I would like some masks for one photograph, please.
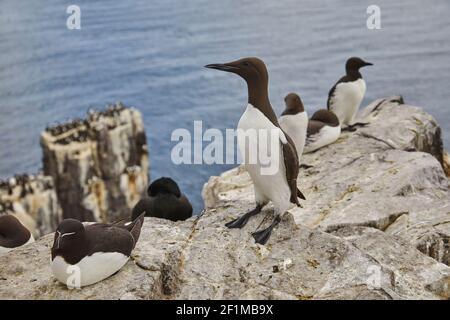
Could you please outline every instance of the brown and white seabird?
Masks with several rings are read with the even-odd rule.
[[[373,65],[373,64],[365,61],[357,57],[350,57],[346,63],[346,75],[341,78],[330,90],[328,95],[327,106],[328,110],[333,111],[339,119],[341,127],[346,126],[348,130],[353,130],[356,125],[365,125],[368,123],[355,123],[354,120],[355,116],[364,97],[366,90],[366,84],[359,70],[360,68]]]
[[[297,94],[293,93],[289,93],[285,98],[285,102],[286,108],[281,115],[279,119],[279,123],[284,132],[292,139],[295,145],[297,152],[299,161],[301,164],[301,158],[304,149],[306,137],[308,122],[308,117],[303,104],[300,98]]]
[[[282,215],[294,204],[300,206],[298,198],[306,199],[297,187],[297,178],[299,171],[299,163],[295,145],[290,137],[282,131],[270,102],[268,94],[268,72],[263,61],[255,57],[250,57],[223,64],[211,64],[204,67],[237,74],[245,80],[248,88],[248,103],[245,111],[238,122],[238,142],[241,154],[244,155],[244,164],[254,184],[256,207],[239,218],[226,224],[230,228],[242,228],[251,216],[257,215],[270,200],[274,204],[275,218],[269,227],[252,234],[257,244],[265,244],[268,240],[274,227],[279,224]],[[261,153],[263,148],[258,148],[257,157],[245,156],[254,149],[246,142],[246,135],[248,131],[266,132],[265,137],[271,136],[272,131],[278,133],[279,139],[270,143],[278,143],[279,154],[272,159],[276,169],[274,174],[264,174],[262,170],[263,164],[260,160],[268,155]],[[257,141],[253,142],[259,145],[266,144],[268,139],[264,140],[256,134]],[[255,162],[248,160],[257,158]]]
[[[341,131],[340,123],[337,117],[333,112],[324,109],[320,109],[314,113],[308,123],[306,143],[305,144],[304,153],[309,153],[321,148],[334,142],[339,138]]]
[[[12,215],[0,215],[0,255],[6,253],[15,248],[34,242],[34,239],[31,233],[17,218]]]
[[[69,287],[81,287],[93,284],[103,280],[114,274],[122,268],[128,260],[139,238],[141,229],[144,222],[144,214],[131,222],[125,223],[123,221],[113,224],[98,223],[86,224],[74,219],[67,219],[62,221],[58,227],[54,238],[54,242],[51,252],[51,268],[54,276],[58,280]]]
[[[192,206],[187,197],[183,194],[181,192],[177,184],[173,179],[166,177],[162,177],[151,183],[147,191],[148,196],[140,200],[135,206],[132,211],[132,220],[144,212],[147,217],[155,217],[174,221],[185,220],[191,217],[193,211]]]

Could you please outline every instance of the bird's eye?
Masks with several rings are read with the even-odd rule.
[[[242,63],[244,66],[249,66],[250,65],[249,62],[245,61]]]

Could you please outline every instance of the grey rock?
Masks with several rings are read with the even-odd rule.
[[[14,250],[0,258],[0,299],[152,299],[162,299],[170,289],[170,279],[177,268],[178,262],[173,266],[173,261],[181,251],[181,247],[189,234],[192,221],[188,221],[180,224],[155,218],[146,218],[139,241],[129,262],[115,275],[99,283],[80,289],[69,289],[64,285],[60,283],[52,276],[50,268],[50,250],[53,240],[53,233],[43,237],[31,245],[27,245]]]
[[[266,246],[256,245],[249,233],[270,220],[271,209],[254,218],[244,230],[228,230],[223,224],[246,207],[244,203],[235,203],[230,206],[220,207],[206,212],[200,217],[177,223],[153,218],[146,218],[140,239],[131,259],[120,272],[102,282],[80,289],[69,290],[53,278],[50,269],[50,250],[52,235],[45,236],[34,244],[17,249],[0,258],[0,299],[219,299],[438,299],[447,297],[450,293],[446,285],[450,278],[450,268],[423,254],[405,241],[373,228],[361,227],[345,227],[331,234],[297,225],[290,214],[285,215],[281,224]]]
[[[223,224],[253,208],[253,192],[250,178],[241,166],[209,180],[203,191],[206,209],[201,216],[178,222],[146,218],[139,242],[130,260],[121,271],[106,280],[79,290],[70,290],[55,281],[49,268],[51,235],[44,237],[33,244],[14,250],[0,258],[0,299],[281,299],[448,299],[450,295],[450,269],[448,259],[449,184],[439,161],[439,151],[435,142],[438,129],[433,119],[418,109],[400,105],[396,99],[386,100],[378,106],[376,115],[371,115],[371,125],[352,133],[346,133],[334,144],[304,156],[304,162],[315,167],[301,172],[299,186],[308,198],[303,203],[304,208],[295,208],[286,213],[267,244],[263,246],[255,244],[251,234],[254,230],[267,226],[273,217],[273,210],[269,205],[242,229],[227,229]],[[415,138],[404,131],[404,137],[390,136],[390,132],[396,135],[402,132],[400,128],[385,127],[379,132],[377,126],[389,122],[395,127],[399,123],[417,131],[424,130],[422,137]],[[397,118],[397,121],[386,120],[387,116]]]
[[[361,112],[360,120],[371,122],[369,126],[360,128],[355,132],[344,132],[337,142],[312,153],[303,155],[302,162],[314,166],[306,170],[301,170],[298,182],[307,199],[303,204],[304,208],[294,208],[290,210],[295,219],[296,223],[328,232],[332,232],[346,226],[363,226],[376,228],[391,234],[399,235],[423,252],[444,263],[449,264],[450,206],[450,185],[443,169],[444,162],[438,162],[446,158],[442,145],[439,126],[434,119],[419,108],[404,105],[398,96],[374,101]],[[221,203],[228,203],[237,199],[251,203],[253,198],[253,191],[250,178],[243,168],[239,167],[224,173],[219,177],[211,177],[203,191],[206,207],[213,207]]]

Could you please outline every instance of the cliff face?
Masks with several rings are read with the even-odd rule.
[[[16,250],[0,258],[0,298],[51,299],[234,299],[256,298],[272,299],[450,299],[450,275],[448,243],[450,214],[449,182],[438,159],[442,159],[439,128],[434,120],[418,108],[403,105],[397,97],[374,102],[363,113],[364,117],[370,117],[372,124],[353,133],[344,133],[337,143],[305,156],[302,162],[314,166],[301,172],[298,185],[308,198],[303,203],[304,208],[295,208],[285,215],[266,246],[255,245],[251,232],[270,223],[273,208],[269,205],[242,230],[228,230],[223,224],[254,206],[251,181],[241,166],[211,179],[204,187],[204,197],[208,209],[199,217],[176,223],[153,218],[146,218],[140,239],[129,263],[116,275],[100,283],[78,290],[69,290],[55,281],[50,272],[49,259],[52,236],[47,236],[33,244]]]
[[[117,104],[102,112],[91,112],[86,120],[76,120],[70,123],[47,129],[41,136],[41,143],[43,150],[44,173],[54,179],[56,191],[63,211],[64,218],[74,218],[84,221],[112,221],[129,216],[131,208],[143,194],[147,185],[149,164],[145,133],[140,112],[131,108],[124,108],[121,104]]]
[[[0,214],[15,214],[33,233],[35,237],[53,232],[63,218],[74,218],[84,221],[113,221],[130,216],[131,209],[145,192],[148,181],[149,160],[145,133],[141,113],[133,108],[127,108],[119,103],[99,112],[90,111],[86,119],[80,119],[48,128],[41,134],[41,144],[43,151],[43,173],[37,176],[27,175],[17,176],[0,183]]]
[[[35,175],[16,175],[15,177],[0,183],[0,214],[13,214],[32,232],[34,237],[38,237],[45,234],[52,232],[57,228],[58,224],[62,217],[62,213],[54,187],[52,178],[41,174]]]

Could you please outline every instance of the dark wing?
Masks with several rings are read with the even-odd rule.
[[[118,252],[123,254],[130,257],[131,252],[134,247],[135,242],[130,232],[124,228],[120,227],[113,226],[106,224],[95,224],[86,226],[86,231],[89,243],[89,250],[88,255],[92,255],[96,252]]]
[[[145,212],[143,212],[140,216],[133,221],[131,222],[127,225],[125,227],[131,234],[133,238],[134,242],[134,244],[133,249],[137,243],[137,242],[139,239],[141,230],[144,223]]]
[[[299,189],[298,191],[297,184],[297,179],[299,171],[299,162],[297,152],[294,144],[292,140],[287,134],[283,132],[286,138],[287,143],[282,143],[282,149],[284,161],[286,172],[286,178],[291,192],[290,201],[298,206],[300,206],[298,199],[298,195],[303,199],[305,198]]]
[[[328,110],[331,110],[331,106],[333,103],[333,99],[335,91],[337,85],[343,82],[347,82],[348,81],[347,76],[342,76],[344,77],[340,78],[330,90],[328,94],[327,107]]]
[[[313,142],[317,139],[317,137],[320,132],[320,131],[325,125],[323,122],[309,119],[311,120],[308,121],[307,133],[306,144]]]

